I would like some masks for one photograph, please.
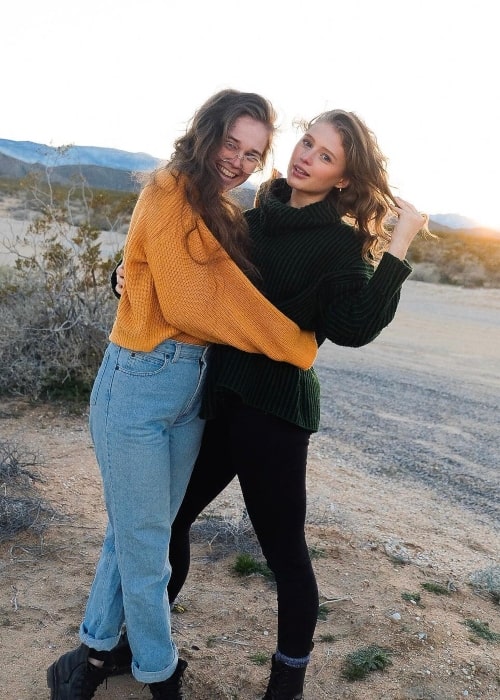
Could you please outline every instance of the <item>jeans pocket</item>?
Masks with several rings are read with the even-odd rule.
[[[151,376],[161,372],[169,360],[168,356],[163,352],[155,350],[149,352],[137,351],[131,351],[121,347],[118,357],[117,369],[126,374],[137,376]]]

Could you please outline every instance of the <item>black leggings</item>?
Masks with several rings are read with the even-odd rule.
[[[306,657],[310,653],[318,612],[318,590],[305,538],[306,490],[305,486],[307,454],[310,432],[288,422],[247,406],[235,399],[230,401],[215,419],[207,422],[200,452],[183,502],[173,525],[170,547],[170,558],[172,573],[168,588],[169,600],[174,601],[188,574],[190,559],[189,530],[199,514],[234,478],[238,477],[247,510],[266,560],[276,579],[278,604],[278,648],[281,653],[292,658]]]

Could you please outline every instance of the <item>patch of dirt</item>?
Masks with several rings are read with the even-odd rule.
[[[473,590],[468,581],[471,573],[499,563],[498,532],[462,508],[445,503],[429,490],[336,464],[334,447],[316,435],[310,450],[308,540],[313,553],[324,614],[318,622],[312,662],[308,671],[305,700],[456,700],[464,697],[487,700],[500,698],[500,645],[477,637],[464,623],[471,618],[490,624],[491,631],[500,632],[499,604]],[[19,400],[0,400],[0,438],[39,454],[41,481],[33,486],[65,518],[55,518],[41,539],[24,534],[0,545],[0,690],[4,700],[38,700],[49,697],[45,670],[60,654],[78,644],[77,632],[96,564],[106,521],[99,476],[84,415],[70,415],[54,405],[34,406]],[[256,700],[263,695],[269,671],[269,660],[275,648],[276,602],[273,584],[257,574],[243,579],[231,572],[235,557],[243,551],[258,551],[244,518],[240,493],[234,484],[210,507],[210,518],[201,519],[194,532],[193,560],[189,578],[179,601],[186,610],[173,616],[174,634],[182,657],[189,662],[186,679],[188,700]],[[346,654],[373,643],[391,651],[391,666],[352,683],[341,676]],[[149,691],[129,676],[111,678],[94,696],[102,700],[149,699]],[[449,596],[426,591],[421,584],[434,581],[450,589]],[[404,599],[403,594],[419,595],[420,603]],[[256,663],[264,654],[265,664]]]

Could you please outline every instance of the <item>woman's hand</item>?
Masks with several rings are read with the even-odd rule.
[[[410,203],[398,197],[396,200],[395,212],[398,217],[392,233],[391,242],[388,248],[388,252],[402,260],[405,258],[409,247],[418,232],[422,230],[427,231],[428,218],[427,214],[421,213]]]
[[[125,288],[125,272],[123,264],[120,264],[116,269],[116,273],[117,283],[115,286],[115,290],[117,294],[122,295]]]

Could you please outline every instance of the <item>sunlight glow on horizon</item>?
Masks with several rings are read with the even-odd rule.
[[[266,0],[253,0],[251,11],[235,13],[233,2],[219,0],[217,8],[204,4],[195,8],[166,0],[150,0],[142,5],[133,0],[122,0],[118,25],[115,0],[88,0],[68,14],[66,0],[22,0],[7,5],[1,14],[6,31],[0,49],[5,69],[3,77],[4,108],[0,117],[0,138],[58,146],[67,144],[111,148],[168,159],[172,144],[199,105],[213,92],[228,86],[262,93],[270,98],[281,115],[284,129],[278,137],[276,163],[283,172],[298,134],[291,128],[294,118],[310,118],[321,111],[337,107],[357,112],[374,131],[388,160],[391,183],[399,194],[430,214],[456,214],[500,231],[500,213],[498,205],[500,146],[500,91],[498,87],[494,4],[487,0],[476,0],[473,6],[461,7],[451,0],[410,0],[402,13],[400,0],[355,0],[337,7],[328,0],[318,0],[313,9],[288,8],[286,13]],[[239,39],[231,51],[221,27],[229,16]],[[184,27],[189,28],[189,45],[185,38]]]

